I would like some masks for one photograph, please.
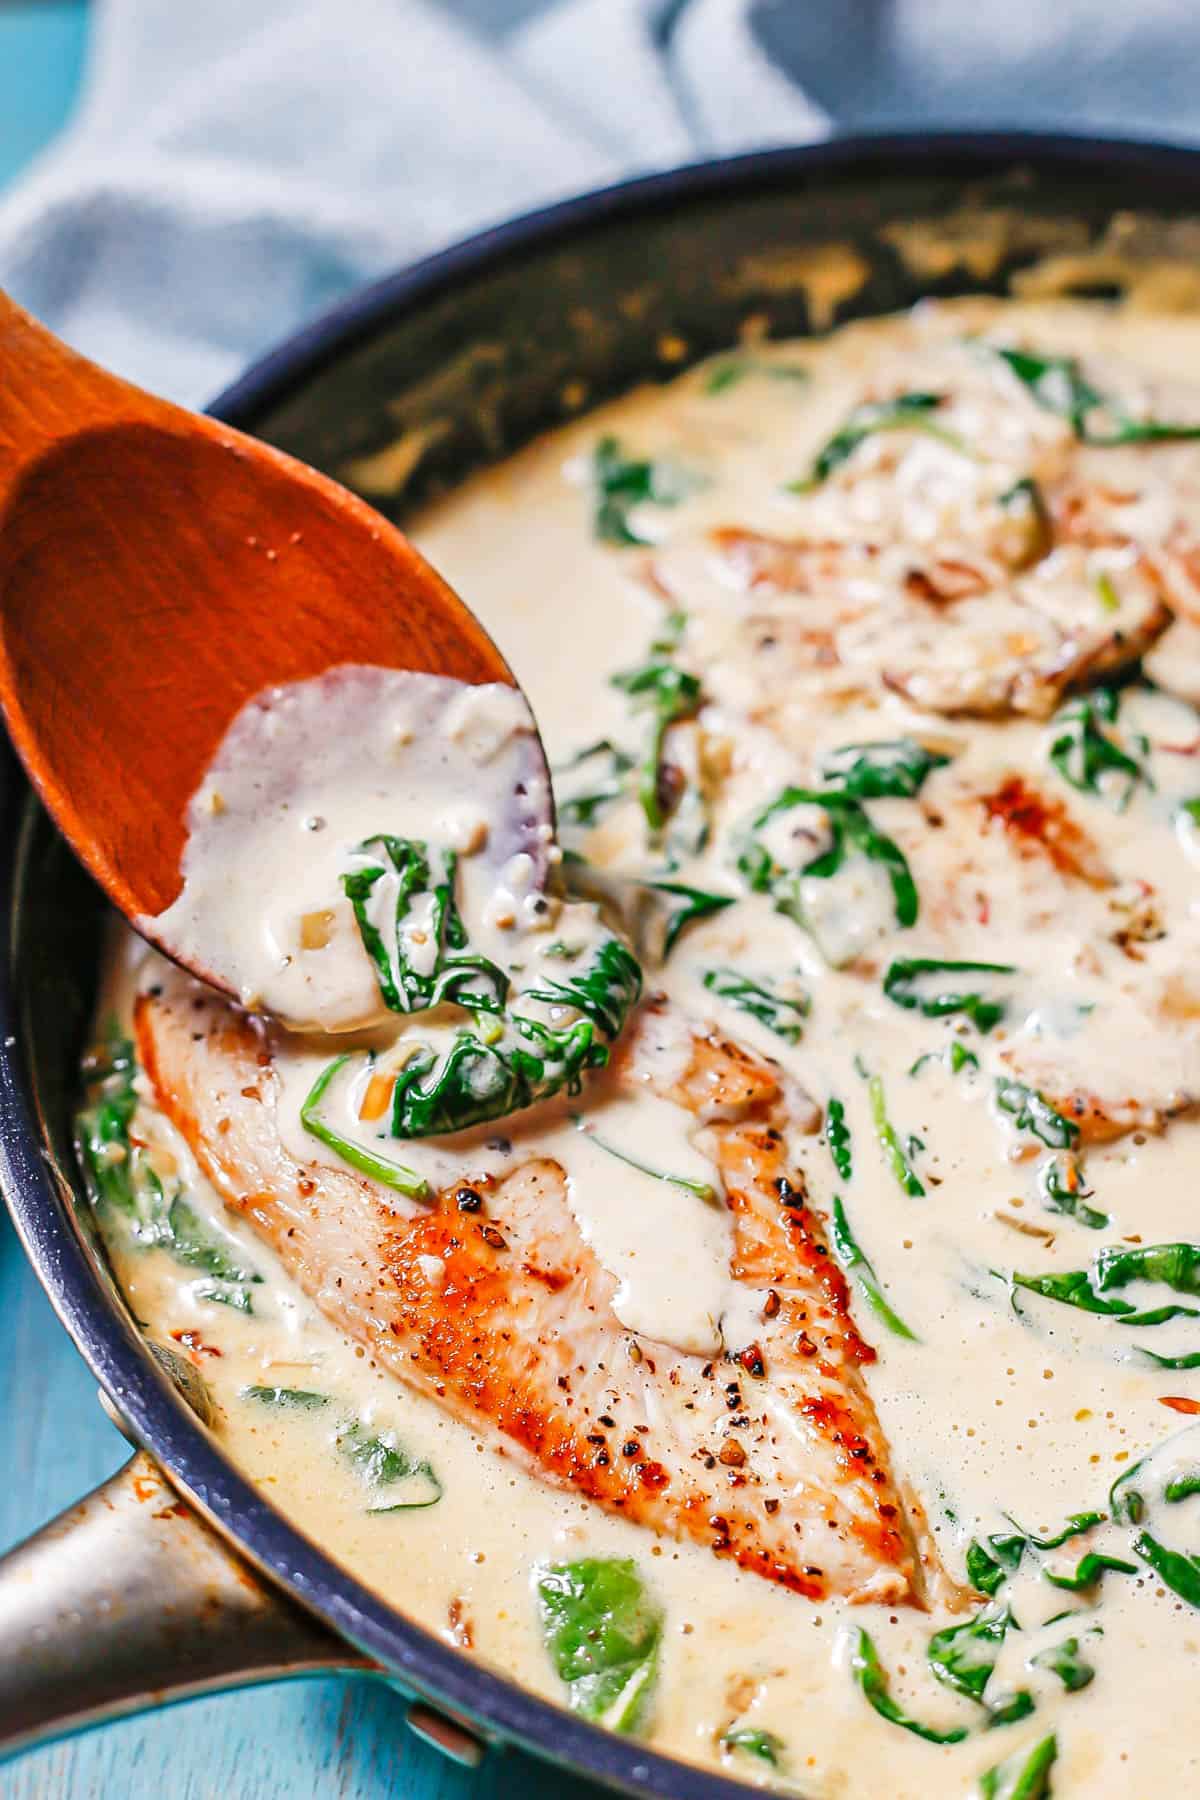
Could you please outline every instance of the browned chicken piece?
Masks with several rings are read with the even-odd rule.
[[[663,1022],[652,1003],[644,1007],[605,1080],[650,1086],[694,1116],[699,1142],[719,1166],[732,1219],[732,1276],[749,1290],[753,1337],[706,1362],[623,1329],[611,1309],[616,1283],[584,1242],[569,1210],[564,1167],[533,1155],[502,1177],[472,1182],[484,1202],[477,1212],[460,1211],[453,1183],[427,1207],[391,1194],[346,1168],[296,1161],[280,1140],[271,1039],[260,1025],[181,975],[172,974],[137,1004],[139,1052],[158,1099],[231,1209],[248,1221],[335,1324],[366,1345],[382,1365],[546,1480],[572,1489],[654,1530],[697,1543],[803,1595],[922,1605],[944,1581],[916,1506],[906,1506],[861,1371],[875,1357],[850,1320],[847,1288],[786,1152],[784,1131],[797,1124],[770,1066],[698,1029],[683,1074],[664,1075],[653,1045]]]
[[[1160,898],[1148,882],[1120,880],[1066,797],[1035,777],[1002,768],[982,781],[951,766],[936,772],[922,789],[920,826],[897,829],[922,896],[920,953],[949,959],[978,957],[985,941],[987,961],[1012,964],[1027,993],[1053,1019],[1077,1000],[1104,1006],[1106,1030],[1097,1034],[1082,1029],[1014,1031],[1002,1023],[988,1039],[1007,1071],[1041,1095],[1077,1127],[1080,1143],[1105,1141],[1135,1130],[1156,1130],[1200,1105],[1200,995],[1193,972],[1199,943],[1195,922],[1185,918],[1164,929]],[[1030,968],[1030,948],[1067,926],[1070,960]]]
[[[1048,716],[1066,693],[1130,665],[1151,648],[1176,613],[1200,622],[1200,545],[1193,525],[1200,499],[1200,451],[1190,442],[1086,443],[1051,393],[1036,393],[992,344],[932,337],[915,322],[907,349],[866,364],[843,420],[807,470],[781,471],[780,503],[788,522],[779,533],[736,521],[701,535],[675,537],[653,555],[650,578],[657,591],[689,616],[689,645],[714,697],[787,734],[789,712],[842,692],[897,692],[925,710],[982,717]],[[1162,390],[1114,358],[1087,366],[1122,418],[1187,417],[1200,401]],[[734,664],[754,665],[739,686]]]
[[[1088,551],[1072,543],[1050,549],[1020,573],[973,549],[784,539],[727,526],[698,542],[680,541],[655,554],[648,577],[655,590],[689,615],[688,651],[716,699],[737,704],[736,665],[739,660],[754,674],[745,686],[751,716],[769,725],[795,703],[808,707],[833,688],[864,693],[894,690],[924,708],[950,715],[1047,717],[1066,692],[1133,663],[1170,624],[1171,614],[1156,565],[1146,558],[1103,591],[1116,599],[1116,611],[1103,604]]]

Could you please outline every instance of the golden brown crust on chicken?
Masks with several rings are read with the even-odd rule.
[[[348,1170],[296,1162],[279,1139],[270,1039],[255,1023],[178,976],[137,1004],[138,1050],[157,1097],[230,1207],[272,1245],[289,1272],[339,1326],[368,1345],[380,1363],[535,1472],[653,1529],[704,1543],[741,1566],[805,1595],[923,1604],[926,1581],[941,1582],[919,1522],[907,1515],[860,1368],[874,1357],[849,1318],[847,1290],[798,1175],[789,1171],[783,1130],[792,1122],[771,1068],[742,1050],[697,1031],[683,1073],[658,1075],[638,1062],[638,1026],[616,1060],[614,1082],[641,1080],[695,1114],[702,1141],[721,1171],[733,1220],[733,1276],[754,1291],[759,1322],[753,1339],[708,1362],[627,1332],[610,1309],[616,1284],[582,1239],[568,1206],[564,1169],[536,1156],[501,1178],[473,1182],[484,1203],[476,1213],[459,1210],[453,1183],[428,1206],[396,1205],[374,1184]]]

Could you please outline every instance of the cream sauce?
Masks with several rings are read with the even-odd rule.
[[[1187,1317],[1142,1332],[1010,1286],[1004,1276],[1085,1269],[1099,1247],[1197,1241],[1200,1122],[1174,1113],[1200,1096],[1196,981],[1198,824],[1182,804],[1200,795],[1200,738],[1188,658],[1179,656],[1179,699],[1142,691],[1121,702],[1119,740],[1150,780],[1102,774],[1093,793],[1070,786],[1053,757],[1064,725],[1035,716],[972,719],[939,712],[960,660],[973,680],[997,641],[992,620],[920,655],[929,678],[898,691],[868,674],[912,653],[913,636],[814,665],[771,707],[739,621],[761,600],[762,634],[785,628],[805,600],[750,591],[703,547],[712,528],[883,543],[901,579],[904,545],[951,542],[1011,573],[1014,554],[996,498],[1029,468],[1057,480],[1073,453],[1062,423],[1017,389],[965,386],[954,429],[975,451],[996,416],[1004,428],[983,456],[882,435],[815,495],[786,491],[899,357],[916,371],[904,389],[935,385],[964,332],[987,330],[1051,353],[1120,354],[1151,384],[1160,417],[1200,416],[1172,385],[1179,368],[1200,366],[1200,325],[1180,317],[1135,322],[1098,305],[971,302],[853,328],[824,343],[760,348],[740,378],[716,385],[705,367],[580,420],[475,481],[418,523],[421,548],[475,606],[523,681],[556,769],[603,736],[636,753],[645,722],[608,678],[636,661],[664,626],[663,582],[646,579],[646,553],[593,540],[588,470],[599,438],[691,472],[683,498],[631,507],[628,527],[693,572],[670,590],[690,615],[678,662],[701,673],[709,703],[669,733],[669,755],[705,788],[711,816],[706,846],[682,850],[670,878],[740,899],[690,928],[648,982],[778,1063],[810,1095],[841,1100],[853,1141],[853,1177],[839,1179],[823,1138],[799,1134],[790,1148],[822,1213],[841,1195],[857,1240],[914,1339],[893,1336],[855,1295],[859,1323],[880,1353],[867,1378],[899,1471],[921,1496],[947,1567],[960,1574],[969,1541],[1012,1528],[1053,1532],[1071,1512],[1106,1509],[1109,1485],[1200,1411],[1200,1373],[1154,1367],[1144,1350],[1178,1356],[1200,1341]],[[1128,1557],[1131,1530],[1110,1522],[1023,1566],[1002,1591],[1018,1620],[996,1661],[995,1688],[1030,1690],[1035,1714],[995,1732],[930,1676],[925,1653],[934,1620],[910,1610],[807,1601],[538,1482],[377,1370],[277,1271],[265,1246],[229,1220],[171,1128],[147,1105],[138,1124],[208,1223],[265,1277],[248,1317],[204,1300],[196,1275],[105,1222],[116,1265],[136,1315],[189,1350],[218,1400],[220,1441],[271,1497],[356,1573],[433,1628],[544,1695],[562,1697],[539,1636],[530,1580],[540,1561],[583,1555],[634,1556],[667,1616],[650,1736],[657,1748],[824,1800],[931,1800],[973,1793],[984,1770],[1057,1732],[1053,1793],[1097,1798],[1191,1791],[1200,1777],[1200,1740],[1189,1724],[1200,1619],[1142,1564],[1078,1596],[1052,1587],[1039,1570],[1072,1571],[1086,1548]],[[712,1168],[677,1107],[612,1097],[603,1078],[537,1117],[537,1147],[563,1162],[579,1227],[620,1283],[615,1310],[637,1331],[708,1355],[743,1329],[725,1279],[728,1246]],[[927,775],[918,799],[869,799],[866,813],[907,855],[922,906],[915,926],[898,929],[891,887],[871,861],[800,883],[807,930],[744,888],[732,865],[747,822],[788,783],[817,790],[835,750],[905,736],[950,760]],[[1086,1092],[1135,1129],[1079,1153],[1098,1229],[1051,1207],[1045,1185],[1054,1152],[998,1105],[997,1081],[1014,1075],[1045,1092]],[[347,1416],[387,1430],[436,1468],[444,1497],[429,1509],[376,1516],[337,1441]],[[992,1031],[898,1006],[881,988],[890,961],[904,957],[991,961],[1014,972],[972,978],[1006,1010]],[[1014,773],[1064,805],[1086,840],[1068,876],[1036,847],[1021,855],[1000,803],[980,829],[989,798]],[[390,1145],[433,1182],[501,1170],[530,1143],[520,1118],[458,1137]],[[613,872],[662,872],[635,798],[622,797],[569,839]],[[935,1747],[875,1715],[851,1676],[849,1646],[860,1625],[871,1631],[898,1702],[930,1727],[972,1726],[965,1743]],[[725,967],[812,1002],[794,1043],[717,996],[705,978]],[[284,1143],[312,1160],[298,1108],[328,1053],[300,1039],[280,1059]],[[830,819],[810,804],[778,816],[768,847],[801,863],[829,847]],[[1152,548],[1171,537],[1170,501],[1123,448],[1083,459],[1146,486],[1142,522]],[[862,1070],[881,1077],[887,1117],[925,1192],[898,1186]],[[1158,447],[1186,521],[1198,525],[1195,446]],[[1174,1547],[1200,1550],[1194,1502],[1155,1502],[1150,1522]],[[1096,1676],[1076,1693],[1036,1659],[1070,1632]],[[1089,565],[1053,606],[1086,623],[1107,611]],[[785,1745],[777,1770],[721,1743],[730,1728],[770,1731]],[[266,1383],[322,1392],[329,1402],[306,1412],[272,1409],[243,1391]],[[345,1134],[359,1132],[365,1065],[327,1097]],[[327,906],[330,871],[308,862],[300,909]],[[1104,542],[1079,552],[1116,581],[1129,570]],[[616,1162],[600,1141],[694,1186],[662,1181]],[[355,818],[349,835],[405,825],[389,797],[387,815]],[[554,570],[554,628],[528,567]],[[1148,667],[1168,687],[1177,672],[1163,638]],[[267,997],[258,950],[243,965],[249,990]],[[314,1017],[310,992],[289,985],[287,1012]],[[1152,1470],[1155,1495],[1179,1459],[1169,1447]],[[979,1058],[954,1069],[952,1045]]]
[[[380,832],[429,840],[460,855],[464,917],[481,948],[505,955],[517,926],[543,924],[530,908],[541,898],[550,834],[546,774],[531,715],[519,691],[496,683],[473,687],[443,676],[349,665],[252,699],[233,720],[189,809],[181,894],[164,913],[141,923],[196,968],[209,970],[247,1006],[271,1012],[297,1028],[343,1031],[386,1020],[388,1014],[339,878],[359,846]],[[385,880],[371,898],[381,912],[390,894]]]

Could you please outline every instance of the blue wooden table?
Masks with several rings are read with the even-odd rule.
[[[351,1800],[586,1800],[597,1792],[517,1755],[491,1758],[474,1776],[452,1766],[406,1731],[402,1699],[373,1684],[328,1679],[262,1688],[148,1715],[35,1752],[0,1770],[1,1800],[295,1800],[296,1796]],[[109,1474],[129,1451],[99,1410],[92,1379],[50,1309],[0,1208],[0,1452],[6,1473],[0,1483],[0,1549],[18,1540]],[[0,0],[0,188],[7,184],[64,123],[78,89],[86,37],[85,6],[78,0]]]

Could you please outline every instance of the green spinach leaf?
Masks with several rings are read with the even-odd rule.
[[[137,1104],[135,1081],[137,1070],[132,1043],[114,1026],[85,1062],[87,1103],[77,1116],[76,1128],[80,1159],[92,1200],[121,1216],[133,1240],[144,1249],[162,1249],[184,1266],[199,1270],[206,1279],[194,1285],[196,1296],[247,1313],[254,1311],[250,1287],[263,1279],[216,1236],[182,1193],[177,1180],[166,1189],[143,1146],[134,1143],[129,1133]]]
[[[669,904],[666,913],[662,940],[661,959],[665,961],[684,931],[699,920],[721,911],[735,903],[733,896],[717,894],[675,882],[656,881],[645,884],[653,893],[667,896]]]
[[[773,1768],[778,1768],[781,1764],[785,1748],[783,1740],[770,1731],[749,1727],[731,1728],[723,1734],[720,1741],[724,1747],[749,1755]]]
[[[641,968],[621,940],[609,936],[596,948],[585,971],[558,982],[547,981],[523,991],[505,1015],[505,1028],[498,1038],[488,1039],[464,1029],[439,1057],[428,1045],[420,1045],[396,1078],[392,1101],[391,1136],[403,1139],[454,1132],[517,1112],[561,1092],[578,1094],[586,1071],[606,1065],[611,1044],[641,992]],[[566,1025],[549,1024],[520,1008],[531,1003],[578,1012],[580,1016]]]
[[[997,1534],[989,1537],[986,1546],[973,1539],[966,1553],[966,1571],[970,1584],[989,1598],[995,1595],[999,1588],[1019,1567],[1028,1542],[1026,1535],[1019,1532],[1012,1534]]]
[[[918,794],[927,776],[934,770],[947,764],[950,759],[945,755],[931,751],[910,738],[847,744],[836,749],[823,758],[821,773],[826,786],[858,801],[886,797],[911,798]]]
[[[848,460],[863,441],[876,433],[899,430],[916,431],[932,436],[965,453],[966,448],[961,438],[938,422],[934,416],[946,399],[943,395],[925,392],[909,392],[886,402],[868,402],[855,407],[844,424],[819,451],[808,475],[790,484],[790,490],[801,494],[813,491]]]
[[[908,1070],[909,1076],[917,1076],[928,1064],[940,1062],[947,1066],[952,1074],[958,1074],[964,1068],[979,1069],[979,1056],[955,1039],[942,1050],[927,1052],[918,1057]]]
[[[656,1675],[663,1622],[662,1609],[652,1600],[632,1559],[586,1559],[543,1566],[537,1574],[537,1593],[542,1632],[550,1659],[567,1689],[571,1709],[621,1732],[636,1732],[647,1716]]]
[[[794,1044],[802,1037],[804,1020],[810,1008],[810,997],[802,991],[799,997],[782,994],[768,975],[755,980],[733,968],[724,966],[709,969],[704,973],[703,984],[706,989],[738,1010],[756,1019],[784,1041]]]
[[[1200,1437],[1200,1429],[1191,1425],[1133,1464],[1113,1482],[1109,1495],[1109,1508],[1114,1521],[1135,1526],[1144,1525],[1150,1503],[1148,1493],[1152,1485],[1158,1489],[1157,1497],[1169,1505],[1177,1505],[1200,1493],[1200,1466],[1196,1466],[1194,1447]],[[1133,1552],[1152,1569],[1165,1586],[1190,1605],[1200,1607],[1200,1556],[1168,1547],[1156,1534],[1144,1529],[1133,1539]],[[1188,1446],[1193,1465],[1180,1468],[1184,1444]]]
[[[603,1137],[583,1118],[576,1114],[574,1121],[578,1130],[600,1149],[617,1160],[655,1179],[690,1192],[705,1202],[712,1202],[717,1199],[717,1190],[711,1183],[707,1183],[659,1169],[636,1157]]]
[[[1140,761],[1121,746],[1107,729],[1117,723],[1120,697],[1115,689],[1098,687],[1072,700],[1056,714],[1051,723],[1060,729],[1050,745],[1049,759],[1061,776],[1078,791],[1104,798],[1107,790],[1103,778],[1111,774],[1118,779],[1112,790],[1118,812],[1125,810],[1139,782],[1152,789],[1154,785],[1146,760]],[[1143,760],[1149,755],[1148,741],[1141,734],[1131,741]]]
[[[648,880],[612,874],[594,867],[578,854],[566,851],[563,860],[564,879],[570,893],[596,903],[607,916],[616,920],[639,954],[651,963],[664,963],[683,933],[692,925],[735,904],[735,896],[715,893],[669,880]]]
[[[1066,1523],[1058,1532],[1045,1537],[1040,1537],[1030,1531],[1024,1534],[1028,1543],[1036,1549],[1043,1552],[1058,1549],[1073,1538],[1083,1534],[1105,1520],[1105,1515],[1097,1511],[1088,1511],[1068,1516]]]
[[[1006,1003],[952,985],[939,992],[922,991],[918,985],[925,976],[937,974],[976,974],[1011,975],[1017,973],[1014,966],[993,963],[916,958],[893,960],[886,973],[883,984],[883,994],[900,1007],[919,1011],[924,1017],[933,1018],[963,1013],[981,1033],[987,1033],[1004,1015]]]
[[[924,1197],[926,1189],[913,1169],[898,1134],[888,1118],[882,1078],[878,1075],[869,1075],[868,1080],[868,1094],[876,1136],[887,1163],[902,1190],[911,1197]]]
[[[1104,446],[1186,440],[1200,437],[1200,425],[1132,418],[1110,397],[1095,389],[1084,376],[1078,358],[996,347],[995,352],[1043,408],[1067,420],[1080,441],[1097,446]]]
[[[664,756],[665,733],[672,724],[695,716],[702,700],[700,679],[664,660],[653,660],[633,669],[617,673],[611,677],[612,684],[627,694],[638,709],[650,715],[647,742],[638,768],[637,794],[651,832],[661,831],[677,802],[665,779]]]
[[[931,1672],[939,1682],[980,1704],[984,1704],[984,1692],[992,1676],[1001,1648],[1010,1629],[1019,1629],[1009,1607],[989,1605],[965,1622],[945,1628],[933,1635],[927,1648],[927,1658]]]
[[[318,1109],[331,1084],[350,1060],[350,1053],[344,1053],[332,1061],[320,1072],[300,1108],[301,1123],[306,1131],[358,1171],[413,1198],[428,1199],[430,1190],[428,1182],[416,1172],[390,1159],[379,1156],[343,1135],[322,1118]]]
[[[934,1744],[951,1744],[963,1741],[968,1735],[966,1727],[962,1726],[943,1731],[923,1724],[905,1712],[891,1696],[887,1676],[881,1665],[872,1639],[865,1629],[859,1628],[851,1655],[851,1669],[858,1684],[869,1704],[884,1719]]]
[[[1052,1733],[1028,1751],[1022,1751],[984,1773],[979,1782],[980,1800],[1051,1800],[1050,1774],[1057,1757],[1057,1738]]]
[[[1095,1668],[1082,1658],[1079,1638],[1071,1636],[1029,1658],[1029,1667],[1045,1669],[1059,1678],[1067,1692],[1077,1692],[1090,1685],[1095,1675]]]
[[[698,476],[666,458],[652,459],[627,456],[615,436],[605,436],[594,447],[591,470],[594,499],[593,526],[595,536],[603,542],[622,547],[645,545],[650,541],[636,533],[628,520],[633,507],[645,503],[672,508],[701,486]]]
[[[1200,1295],[1200,1245],[1178,1242],[1165,1244],[1128,1247],[1120,1245],[1106,1246],[1095,1255],[1090,1270],[1071,1270],[1038,1275],[1012,1274],[1013,1285],[1084,1311],[1114,1318],[1121,1326],[1149,1329],[1177,1318],[1200,1318],[1200,1309],[1172,1303],[1139,1310],[1132,1302],[1113,1292],[1136,1280],[1161,1283],[1172,1291],[1192,1296]]]
[[[457,853],[419,841],[381,833],[361,843],[354,853],[355,866],[341,876],[342,887],[351,904],[363,945],[372,962],[384,1004],[392,1011],[409,1014],[452,1003],[475,1012],[500,1013],[508,996],[509,978],[490,958],[469,951],[468,934],[455,900]],[[375,891],[382,882],[386,891],[394,886],[394,901],[384,934],[371,915]],[[413,961],[411,931],[433,945],[427,969]]]
[[[1072,1592],[1085,1592],[1096,1586],[1106,1571],[1137,1574],[1136,1565],[1125,1560],[1089,1551],[1079,1562],[1074,1572],[1069,1575],[1058,1575],[1047,1569],[1042,1570],[1043,1577],[1055,1587]]]
[[[372,1514],[384,1514],[410,1510],[422,1510],[436,1504],[443,1495],[443,1486],[429,1461],[415,1458],[395,1441],[394,1434],[369,1433],[360,1423],[354,1422],[340,1430],[337,1440],[338,1447],[373,1497],[366,1511]]]
[[[856,1282],[870,1306],[885,1326],[897,1336],[915,1342],[919,1341],[916,1335],[895,1312],[888,1301],[872,1265],[853,1236],[840,1197],[833,1196],[830,1223],[830,1245],[839,1264]]]
[[[883,867],[891,886],[897,924],[906,929],[916,923],[919,909],[918,894],[906,859],[896,843],[874,827],[860,800],[835,788],[819,790],[788,787],[754,818],[741,846],[736,865],[753,891],[771,894],[777,909],[803,926],[807,923],[800,891],[803,879],[828,879],[841,872],[852,850]],[[830,846],[799,866],[788,867],[776,859],[763,840],[764,829],[778,816],[803,804],[824,810],[831,839]]]
[[[1030,1132],[1049,1148],[1069,1149],[1079,1134],[1079,1127],[1059,1113],[1039,1093],[1018,1081],[1003,1077],[997,1079],[995,1097],[997,1108],[1011,1119],[1016,1130]]]
[[[1014,1523],[1014,1532],[989,1535],[985,1545],[973,1539],[966,1552],[966,1572],[970,1584],[990,1598],[1020,1567],[1026,1550],[1030,1548],[1043,1552],[1056,1549],[1104,1521],[1105,1514],[1093,1511],[1070,1515],[1062,1528],[1049,1536],[1040,1537]]]
[[[579,790],[560,797],[556,792],[557,816],[560,824],[588,829],[594,825],[608,807],[624,797],[628,785],[627,778],[636,765],[636,759],[607,739],[602,739],[584,748],[555,773],[573,776]]]
[[[242,1397],[254,1400],[260,1404],[284,1410],[303,1411],[319,1410],[329,1404],[329,1396],[320,1392],[275,1385],[250,1385],[241,1390]]]
[[[1142,1530],[1134,1540],[1133,1549],[1169,1589],[1191,1606],[1200,1608],[1200,1556],[1171,1549],[1148,1531]]]
[[[838,1098],[830,1098],[826,1112],[826,1141],[837,1172],[844,1181],[851,1180],[853,1171],[851,1131],[846,1121],[844,1105]]]
[[[1110,1223],[1109,1215],[1091,1207],[1086,1203],[1093,1191],[1086,1188],[1078,1161],[1074,1156],[1048,1158],[1039,1175],[1039,1186],[1046,1206],[1049,1211],[1073,1218],[1080,1225],[1089,1229],[1105,1229]]]

